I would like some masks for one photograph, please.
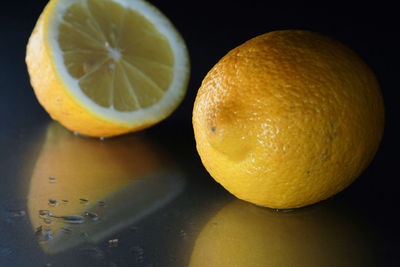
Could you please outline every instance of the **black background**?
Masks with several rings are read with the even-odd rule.
[[[247,40],[260,34],[275,30],[286,29],[307,29],[331,36],[346,44],[360,55],[377,75],[385,101],[386,115],[385,134],[379,150],[374,160],[360,178],[346,190],[338,195],[348,203],[367,215],[382,231],[380,235],[384,241],[381,248],[386,259],[384,265],[395,266],[398,261],[396,255],[399,248],[399,221],[396,215],[398,211],[398,184],[399,175],[396,167],[399,156],[397,149],[398,131],[396,127],[398,112],[397,98],[399,71],[398,15],[393,7],[372,5],[368,6],[334,5],[321,8],[290,5],[272,6],[270,1],[213,1],[209,0],[197,1],[150,1],[169,17],[185,39],[189,51],[191,63],[191,76],[187,94],[183,102],[172,116],[148,131],[182,137],[180,141],[195,152],[195,147],[191,122],[192,108],[197,91],[204,76],[220,58],[233,48]],[[30,123],[34,126],[36,118],[44,118],[48,116],[37,102],[29,83],[29,79],[24,61],[26,44],[36,21],[47,1],[42,0],[8,1],[2,3],[0,14],[0,64],[0,118],[2,127],[17,126],[21,118],[32,118]],[[197,154],[193,153],[193,157],[201,164]],[[9,109],[14,116],[4,116],[10,114]]]

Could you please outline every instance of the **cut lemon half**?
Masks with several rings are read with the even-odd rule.
[[[152,5],[142,0],[51,0],[42,13],[29,40],[26,59],[32,86],[40,103],[53,118],[71,130],[85,135],[97,137],[109,137],[146,128],[168,117],[182,100],[185,94],[189,75],[189,60],[185,43],[170,21]]]

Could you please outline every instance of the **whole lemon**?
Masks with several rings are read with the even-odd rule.
[[[198,152],[204,165],[213,178],[238,198],[263,206],[282,209],[300,207],[321,201],[343,190],[359,176],[375,155],[383,133],[384,123],[384,104],[376,77],[367,65],[350,49],[332,38],[308,31],[298,30],[286,30],[272,32],[253,38],[232,50],[217,63],[205,77],[196,97],[193,113],[193,125]]]

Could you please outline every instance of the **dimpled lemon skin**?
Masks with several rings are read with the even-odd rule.
[[[217,63],[205,77],[196,97],[193,113],[193,124],[197,148],[203,164],[213,178],[238,198],[266,207],[284,209],[306,206],[328,198],[344,189],[358,177],[374,157],[383,134],[384,122],[384,105],[376,77],[366,64],[352,51],[341,43],[330,38],[313,32],[297,30],[274,31],[256,37],[233,49]]]

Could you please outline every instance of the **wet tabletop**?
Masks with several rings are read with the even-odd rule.
[[[399,235],[397,172],[392,154],[394,150],[394,95],[396,60],[393,17],[388,9],[376,8],[356,13],[348,10],[271,7],[261,1],[235,4],[230,1],[202,1],[193,3],[177,1],[151,1],[172,19],[186,40],[191,58],[192,74],[185,100],[170,118],[147,130],[115,138],[101,140],[74,135],[56,122],[52,121],[36,100],[30,85],[24,61],[27,40],[46,1],[29,1],[22,6],[16,3],[9,3],[0,13],[0,31],[2,38],[0,45],[0,128],[0,266],[246,266],[398,266]],[[309,29],[333,36],[353,48],[375,71],[381,84],[386,106],[386,125],[384,139],[375,159],[361,177],[347,189],[328,200],[312,206],[292,211],[276,211],[256,206],[236,199],[215,182],[204,169],[197,154],[191,124],[191,111],[197,90],[205,74],[225,53],[249,38],[268,31],[289,28]]]

